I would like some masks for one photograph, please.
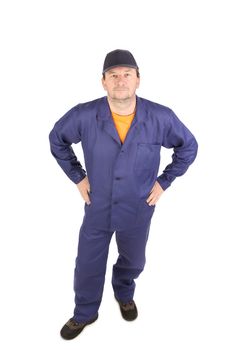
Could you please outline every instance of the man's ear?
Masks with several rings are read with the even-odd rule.
[[[104,89],[105,90],[106,90],[105,81],[103,77],[102,76],[101,83],[102,81],[102,85]]]

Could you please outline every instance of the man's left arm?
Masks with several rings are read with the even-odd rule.
[[[162,146],[169,148],[173,148],[172,162],[168,165],[167,165],[162,174],[158,177],[156,182],[151,190],[150,195],[147,199],[148,205],[153,205],[157,202],[161,195],[171,184],[177,176],[182,176],[195,159],[197,154],[198,146],[197,142],[194,136],[190,131],[178,118],[172,110],[169,110],[168,120],[164,129],[164,133],[163,137]]]

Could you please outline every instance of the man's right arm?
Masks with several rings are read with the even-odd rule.
[[[70,179],[72,181],[76,184],[83,180],[86,176],[86,172],[77,158],[73,150],[71,145],[74,143],[79,143],[81,140],[81,129],[78,105],[69,111],[60,119],[56,122],[54,126],[49,135],[50,146],[51,152],[54,157],[62,169]]]

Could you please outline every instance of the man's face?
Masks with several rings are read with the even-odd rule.
[[[136,89],[139,87],[140,79],[141,78],[137,77],[136,69],[127,67],[116,67],[109,70],[105,73],[105,79],[102,78],[102,83],[104,88],[107,92],[108,96],[113,100],[126,100],[132,98],[135,94]]]

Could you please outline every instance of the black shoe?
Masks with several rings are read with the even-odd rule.
[[[60,332],[60,334],[63,339],[70,340],[74,338],[80,334],[84,328],[86,326],[96,321],[98,317],[98,314],[95,318],[89,321],[83,323],[79,323],[77,322],[72,318],[68,320],[68,321],[63,327]]]
[[[132,321],[136,319],[138,315],[138,313],[136,305],[134,301],[132,300],[126,303],[124,303],[116,299],[120,307],[121,314],[124,319],[128,321]]]

